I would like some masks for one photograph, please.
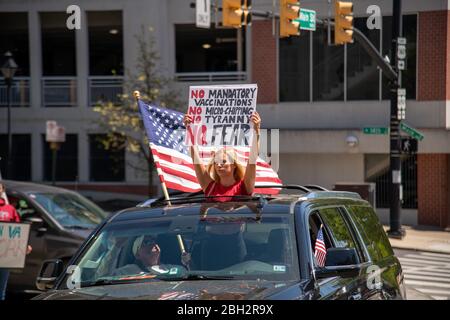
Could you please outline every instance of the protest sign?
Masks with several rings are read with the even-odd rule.
[[[191,86],[189,94],[189,105],[187,114],[193,116],[193,123],[191,126],[191,134],[188,135],[187,144],[189,145],[196,144],[202,146],[240,146],[247,147],[251,145],[253,136],[253,132],[250,117],[256,109],[257,89],[257,84],[251,84],[247,85],[198,86]]]
[[[25,263],[25,259],[28,242],[30,228],[30,224],[18,223],[12,223],[0,222],[0,268],[24,268]]]

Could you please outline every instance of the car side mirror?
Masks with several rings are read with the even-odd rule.
[[[325,267],[319,269],[315,271],[316,278],[326,278],[336,276],[340,276],[345,278],[350,277],[354,277],[360,274],[361,268],[358,261],[358,255],[355,248],[328,248],[327,251],[325,263]]]
[[[22,220],[36,224],[42,224],[44,222],[43,219],[34,215],[24,215],[26,216],[22,216]]]
[[[44,291],[48,290],[53,288],[56,282],[56,280],[62,273],[64,269],[64,264],[62,260],[58,259],[48,260],[44,261],[39,272],[38,276],[36,280],[36,286],[39,290]]]

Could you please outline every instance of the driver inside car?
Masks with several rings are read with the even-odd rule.
[[[144,273],[149,273],[157,275],[160,274],[168,274],[170,270],[167,266],[160,265],[160,257],[161,251],[160,247],[156,242],[156,238],[152,236],[148,235],[142,236],[137,237],[133,244],[132,250],[135,258],[135,262],[131,264],[126,265],[114,271],[114,275],[134,275]]]

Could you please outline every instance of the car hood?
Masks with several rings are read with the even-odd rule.
[[[286,282],[281,282],[238,280],[199,280],[197,281],[178,281],[170,282],[162,281],[120,284],[101,286],[89,287],[71,290],[54,290],[47,292],[34,298],[38,300],[81,300],[118,299],[149,300],[240,300],[265,299],[290,287],[298,282],[294,281]]]

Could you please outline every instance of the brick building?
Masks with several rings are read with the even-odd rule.
[[[111,163],[111,155],[96,144],[95,136],[104,133],[91,121],[96,118],[91,108],[98,96],[113,98],[121,89],[127,73],[134,70],[138,52],[135,35],[152,25],[161,57],[161,70],[174,77],[182,97],[187,97],[189,85],[232,83],[258,83],[258,109],[262,117],[264,128],[279,129],[278,159],[276,149],[271,152],[284,183],[319,184],[332,189],[337,182],[376,183],[377,211],[383,223],[388,221],[388,192],[389,144],[388,135],[367,135],[362,132],[363,127],[387,127],[389,123],[389,92],[386,79],[358,43],[337,47],[326,46],[326,31],[318,29],[314,32],[302,31],[300,36],[280,40],[275,36],[272,21],[255,18],[251,27],[239,30],[218,28],[200,29],[195,27],[195,12],[186,0],[150,0],[0,1],[0,51],[12,50],[22,68],[15,81],[13,117],[13,139],[20,147],[13,151],[16,179],[49,182],[51,153],[43,140],[46,120],[55,120],[66,127],[68,139],[61,153],[58,184],[79,189],[108,191],[114,193],[147,194],[146,175],[128,164],[137,164],[135,155],[123,152],[115,155],[120,161]],[[409,1],[403,1],[403,26],[408,48],[407,70],[403,73],[403,84],[407,91],[406,122],[421,131],[426,137],[419,144],[418,155],[404,156],[402,162],[403,204],[402,219],[405,224],[420,224],[446,227],[450,225],[450,96],[450,0]],[[392,1],[388,0],[354,1],[355,24],[384,55],[390,55]],[[75,2],[81,8],[81,30],[70,31],[65,27],[66,8]],[[379,5],[383,17],[381,29],[369,30],[366,24],[368,6]],[[0,80],[0,144],[6,140],[5,85]],[[300,1],[303,7],[316,10],[319,17],[327,16],[329,9],[327,0]],[[254,0],[253,9],[272,10],[272,0]],[[350,136],[357,144],[347,144]],[[3,173],[6,164],[0,162]],[[5,155],[2,147],[0,156]]]

